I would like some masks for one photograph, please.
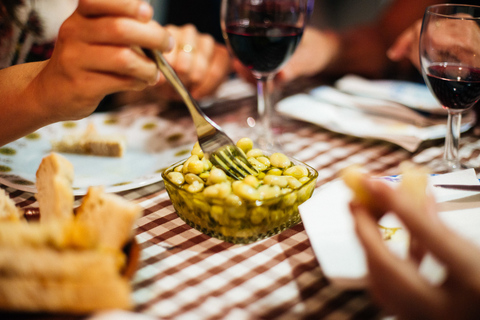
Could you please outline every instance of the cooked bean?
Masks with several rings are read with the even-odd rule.
[[[257,157],[262,156],[264,155],[262,150],[257,148],[256,148],[249,150],[246,154],[247,158],[251,158],[252,157],[256,158]]]
[[[255,158],[254,157],[250,157],[246,159],[248,160],[248,162],[256,169],[260,172],[265,170],[269,167],[267,166]]]
[[[168,175],[167,175],[170,180],[171,181],[175,184],[178,185],[182,185],[185,181],[183,174],[179,172],[169,172]]]
[[[246,153],[252,149],[253,147],[253,142],[250,138],[246,138],[247,137],[243,138],[239,139],[236,144],[238,148],[239,148],[245,152]]]
[[[273,153],[270,157],[270,161],[272,166],[284,169],[285,168],[289,167],[291,164],[291,162],[289,158],[285,155],[281,153]]]
[[[201,148],[198,141],[194,144],[194,146],[191,152],[191,155],[196,155],[200,158],[198,159],[202,159],[204,156],[203,150]]]
[[[283,174],[286,175],[288,175],[294,177],[298,179],[308,176],[308,170],[306,167],[298,165],[295,165],[291,167],[286,169]]]
[[[213,168],[210,172],[210,176],[208,180],[208,184],[214,184],[221,183],[227,181],[227,177],[226,173],[222,170],[218,168]]]
[[[264,183],[267,184],[272,185],[276,185],[283,188],[284,186],[285,188],[288,184],[287,177],[285,176],[267,175],[266,175],[264,179]]]
[[[184,176],[185,180],[185,182],[189,184],[193,184],[195,180],[196,181],[202,184],[204,183],[202,179],[197,175],[192,173],[189,173]]]
[[[187,191],[188,191],[192,193],[197,193],[202,191],[204,187],[204,184],[202,183],[197,182],[199,181],[195,181],[191,184],[188,184],[187,189],[186,187]]]

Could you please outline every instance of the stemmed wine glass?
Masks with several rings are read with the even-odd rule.
[[[271,123],[273,111],[271,101],[271,90],[272,80],[277,72],[282,68],[292,55],[301,39],[308,16],[313,7],[313,0],[222,0],[221,17],[221,22],[223,34],[231,53],[237,57],[242,64],[252,72],[257,81],[257,103],[259,118],[259,128],[256,123],[257,134],[256,143],[259,147],[267,151],[278,148],[272,132]]]
[[[462,113],[476,104],[480,99],[480,6],[444,4],[430,6],[426,9],[421,30],[419,47],[420,51],[420,58],[423,76],[431,92],[448,112],[447,132],[445,142],[445,147],[443,164],[439,167],[433,168],[438,172],[445,172],[458,170],[465,167],[460,161],[458,153]]]

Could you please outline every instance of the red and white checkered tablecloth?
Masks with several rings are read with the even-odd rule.
[[[381,312],[372,303],[367,293],[363,291],[346,291],[331,285],[322,273],[322,268],[315,256],[304,228],[301,223],[273,237],[247,245],[234,245],[205,235],[189,226],[178,217],[161,182],[120,193],[124,197],[140,204],[145,210],[144,216],[139,219],[135,231],[136,239],[142,249],[138,270],[132,281],[135,311],[162,319],[367,319],[378,318]],[[398,163],[408,159],[421,163],[428,164],[442,156],[443,141],[426,142],[414,155],[394,145],[378,141],[369,141],[333,133],[309,124],[286,119],[282,119],[279,130],[285,153],[292,155],[317,169],[319,173],[317,187],[336,178],[340,170],[354,163],[361,164],[372,173],[378,175],[398,174]],[[246,119],[254,109],[252,101],[248,99],[234,107],[221,112],[206,111],[235,139],[246,134]],[[479,156],[480,145],[475,137],[466,135],[462,139],[463,144],[462,155],[469,158]],[[20,207],[32,205],[35,201],[32,194],[4,187]]]

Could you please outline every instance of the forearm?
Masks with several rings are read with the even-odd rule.
[[[39,73],[43,68],[46,62],[36,62],[9,67],[0,71],[0,96],[2,97],[0,123],[0,145],[6,144],[38,129],[43,126],[55,121],[46,111],[47,109],[41,105],[40,98],[37,93],[37,86],[36,79]]]

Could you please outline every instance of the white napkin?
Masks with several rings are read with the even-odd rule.
[[[275,108],[278,112],[289,117],[318,125],[332,131],[357,137],[384,140],[398,145],[411,152],[415,151],[423,141],[445,137],[446,131],[446,119],[434,121],[423,116],[409,108],[390,101],[380,100],[371,98],[350,96],[333,88],[323,86],[313,90],[308,94],[299,94],[288,97],[278,102]],[[471,128],[475,120],[473,113],[467,113],[463,115],[461,131],[463,132]]]
[[[350,288],[363,288],[366,284],[367,268],[363,250],[354,230],[354,224],[348,206],[352,196],[350,189],[340,180],[336,180],[323,186],[315,192],[314,196],[299,207],[300,213],[307,233],[316,256],[326,277],[339,286]],[[456,183],[477,185],[479,182],[473,169],[430,177],[429,184],[440,206],[440,217],[452,229],[480,245],[480,192],[451,190],[432,187],[433,184],[450,183]],[[443,269],[431,256],[427,256],[423,261],[420,269],[426,278],[433,282],[439,282],[443,275]],[[408,235],[405,229],[400,229],[386,242],[391,250],[402,257],[406,254],[408,247]],[[385,227],[403,227],[399,220],[392,214],[387,214],[378,223]],[[395,185],[394,179],[389,179],[391,184]]]
[[[394,80],[370,80],[354,75],[346,75],[340,79],[335,83],[335,87],[342,91],[357,95],[398,102],[424,112],[440,115],[446,115],[447,111],[442,107],[427,87],[423,84]]]

